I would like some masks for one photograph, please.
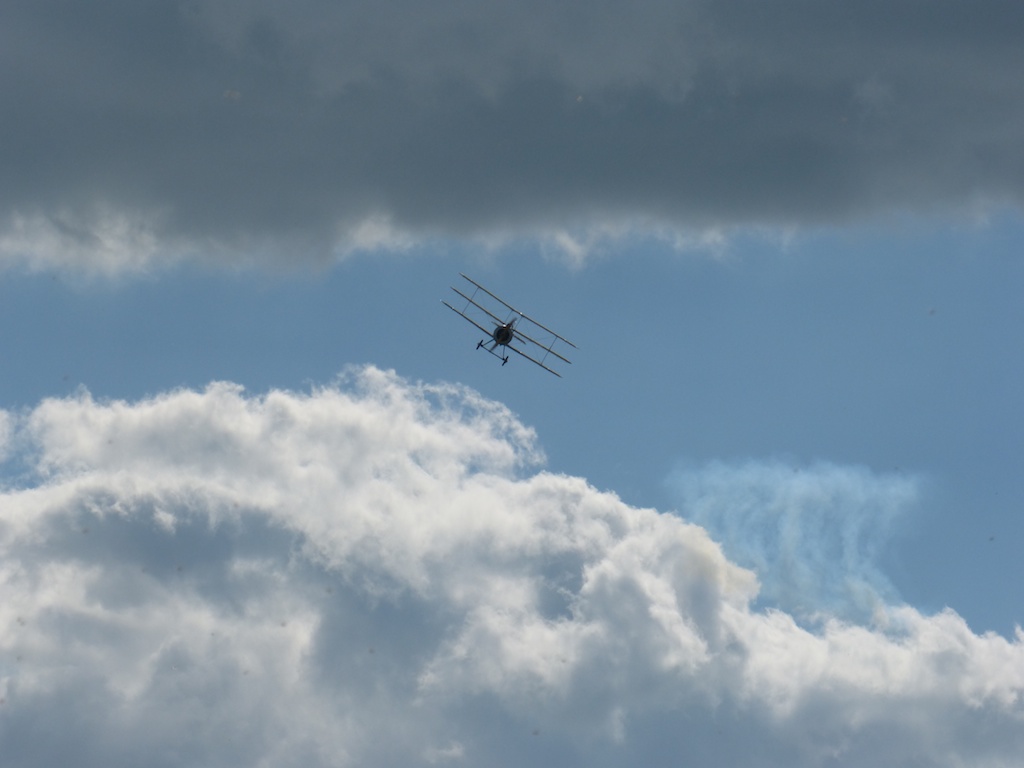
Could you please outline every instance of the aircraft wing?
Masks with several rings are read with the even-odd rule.
[[[551,348],[555,342],[553,341],[547,346],[529,336],[517,328],[513,331],[515,336],[533,344],[545,351],[545,354],[551,354],[568,364],[571,364],[571,361]],[[575,347],[575,346],[561,337],[556,337],[559,339]]]
[[[491,297],[500,303],[515,314],[574,348],[578,347],[564,337],[553,331],[514,307],[487,289],[464,274],[460,272],[460,276]],[[538,345],[545,349],[547,348],[542,345]]]
[[[452,287],[452,290],[461,297],[467,300],[470,304],[479,309],[489,316],[493,321],[499,325],[503,325],[504,321],[491,311],[455,287]]]
[[[463,312],[454,307],[446,301],[442,300],[442,303],[450,309],[478,328],[488,336],[491,336],[492,331],[485,328]]]
[[[537,360],[533,357],[519,349],[509,344],[506,348],[511,350],[521,356],[558,377],[561,378],[561,374],[546,365],[542,362]]]

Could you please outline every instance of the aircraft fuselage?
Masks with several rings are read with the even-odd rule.
[[[509,323],[509,324],[496,327],[492,334],[493,340],[500,345],[506,346],[514,339],[513,327],[513,323]]]

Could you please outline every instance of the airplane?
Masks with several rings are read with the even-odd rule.
[[[577,349],[575,344],[528,316],[461,272],[461,276],[474,287],[470,295],[453,286],[452,290],[468,303],[461,310],[444,300],[443,304],[485,333],[487,337],[479,341],[476,348],[482,348],[501,360],[503,367],[509,360],[508,349],[560,378],[561,374],[547,364],[550,355],[567,364],[572,364],[564,355],[552,348],[559,341]],[[476,299],[481,291],[504,308],[489,308]],[[544,344],[522,330],[524,323],[535,337],[544,333],[551,337],[550,341]],[[544,353],[539,360],[524,350],[533,351],[532,344]],[[489,319],[494,327],[491,331],[483,323]],[[468,315],[471,310],[481,321]],[[505,317],[498,316],[501,311]]]

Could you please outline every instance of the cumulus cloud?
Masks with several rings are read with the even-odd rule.
[[[1014,765],[1024,747],[1024,636],[976,635],[951,611],[928,617],[906,607],[887,607],[870,626],[833,619],[807,630],[784,611],[754,609],[759,584],[753,572],[731,562],[703,528],[670,514],[632,507],[576,478],[545,472],[536,435],[504,407],[460,386],[413,383],[366,367],[321,390],[251,396],[232,383],[172,392],[137,402],[96,402],[87,395],[43,401],[14,427],[31,475],[0,489],[0,733],[7,765],[411,765],[636,765],[685,758],[707,765]]]
[[[6,2],[0,32],[0,95],[9,108],[0,131],[0,154],[6,182],[0,194],[0,264],[130,270],[185,257],[240,262],[336,258],[360,249],[403,248],[428,236],[586,240],[639,227],[673,231],[672,241],[693,242],[738,225],[786,226],[838,222],[883,211],[1020,204],[1022,99],[1017,5],[994,0],[977,3],[932,2],[924,15],[912,0],[842,5],[793,0],[767,5],[747,0],[669,2],[437,3],[302,0],[284,7],[265,2],[65,2]]]
[[[11,449],[10,443],[13,433],[14,418],[11,414],[4,410],[0,410],[0,462],[3,462],[8,456]]]

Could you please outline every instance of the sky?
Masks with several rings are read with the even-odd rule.
[[[1024,519],[1024,285],[1022,8],[1006,2],[598,2],[210,2],[13,0],[0,8],[0,458],[0,740],[6,765],[611,766],[689,763],[712,766],[1019,766],[1024,760]],[[463,272],[577,344],[560,380],[518,358],[505,365],[475,349],[480,333],[443,307]]]

